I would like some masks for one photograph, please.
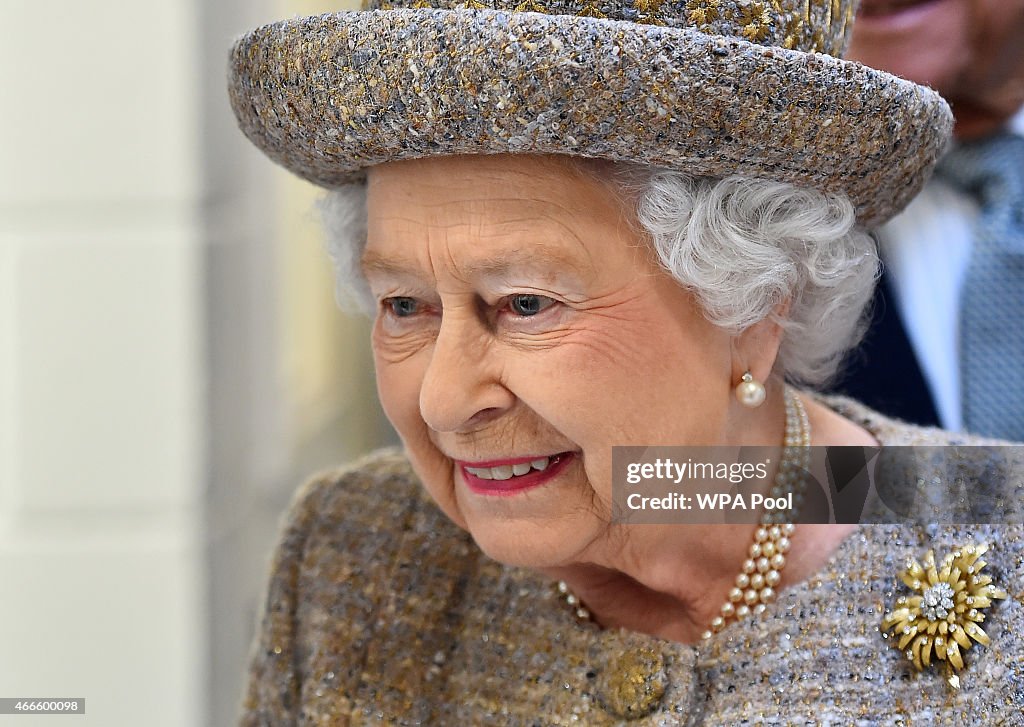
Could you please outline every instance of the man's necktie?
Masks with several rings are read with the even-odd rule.
[[[1024,138],[1009,134],[1002,134],[977,142],[961,144],[940,161],[939,174],[976,198],[981,210],[976,223],[970,259],[962,290],[960,312],[960,372],[964,425],[969,432],[1024,442]]]

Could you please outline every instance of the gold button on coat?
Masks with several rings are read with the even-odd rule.
[[[603,707],[615,716],[626,719],[635,719],[649,714],[657,708],[666,690],[667,680],[664,661],[661,653],[649,648],[640,647],[628,649],[610,660],[598,673],[597,693]]]

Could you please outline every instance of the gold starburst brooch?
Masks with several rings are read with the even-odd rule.
[[[916,595],[898,597],[895,609],[885,614],[881,627],[883,635],[894,648],[900,649],[919,671],[935,663],[944,662],[951,686],[959,689],[960,683],[956,672],[964,668],[963,654],[976,642],[987,646],[991,641],[980,625],[986,617],[983,611],[991,606],[993,599],[1006,599],[1006,592],[994,585],[990,576],[980,574],[987,563],[980,558],[989,548],[983,544],[963,547],[944,557],[940,565],[936,565],[934,551],[927,552],[923,565],[911,558],[899,577]]]

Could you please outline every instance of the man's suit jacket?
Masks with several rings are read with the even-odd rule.
[[[870,325],[861,345],[849,354],[837,378],[833,391],[849,396],[875,410],[891,417],[920,425],[939,426],[937,408],[905,329],[888,276],[884,273],[873,298]]]

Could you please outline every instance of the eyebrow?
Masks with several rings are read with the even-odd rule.
[[[490,256],[483,256],[459,267],[464,273],[473,278],[500,278],[506,276],[512,270],[534,270],[568,272],[577,275],[589,266],[580,265],[578,260],[565,255],[555,254],[543,247],[538,247],[531,250],[517,249]],[[364,274],[376,273],[397,277],[410,277],[419,279],[423,277],[414,265],[407,265],[402,262],[368,249],[362,256],[361,265]]]

